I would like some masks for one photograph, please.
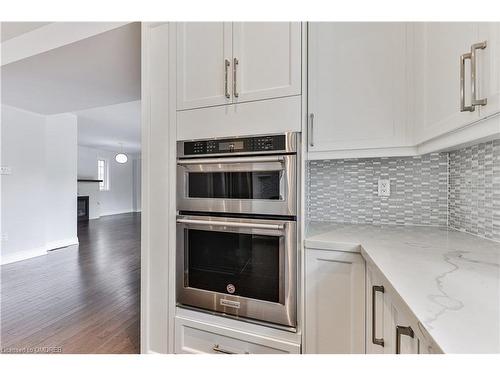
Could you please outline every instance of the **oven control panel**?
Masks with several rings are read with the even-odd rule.
[[[269,136],[263,136],[243,138],[216,139],[212,140],[189,141],[183,143],[184,156],[206,155],[232,153],[253,153],[277,151],[286,151],[286,135],[271,135]]]

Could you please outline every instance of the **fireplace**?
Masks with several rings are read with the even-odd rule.
[[[89,196],[78,196],[77,203],[77,215],[78,221],[88,221],[89,219]]]

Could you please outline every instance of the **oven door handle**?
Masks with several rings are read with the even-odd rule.
[[[177,223],[186,224],[208,225],[219,226],[234,227],[245,228],[264,229],[277,230],[281,230],[281,231],[285,229],[285,224],[272,224],[254,223],[232,222],[219,221],[207,220],[181,219],[177,219]]]
[[[254,163],[275,162],[279,162],[283,163],[285,161],[285,157],[281,155],[276,156],[272,156],[248,157],[231,157],[225,158],[187,159],[182,159],[177,161],[177,165],[184,165],[207,164],[223,164],[246,163]]]

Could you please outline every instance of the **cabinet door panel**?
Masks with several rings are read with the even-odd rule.
[[[487,105],[479,107],[481,118],[500,112],[500,22],[492,22],[490,23],[483,23],[479,24],[479,36],[477,42],[487,41],[487,47],[483,50],[477,50],[478,72],[479,98],[487,98]]]
[[[314,114],[314,126],[312,130],[313,145],[309,147],[309,151],[328,151],[346,149],[376,148],[406,146],[408,141],[407,136],[407,26],[402,23],[325,23],[309,23],[309,112]]]
[[[231,102],[231,97],[227,98],[225,90],[225,60],[232,61],[232,24],[220,22],[187,22],[178,24],[177,29],[177,110],[226,104]],[[227,81],[229,93],[232,83],[231,64],[228,68]]]
[[[306,300],[305,323],[305,353],[365,353],[364,310],[364,261],[360,255],[351,253],[306,249]]]
[[[431,23],[422,24],[423,46],[422,55],[419,63],[423,73],[424,85],[423,89],[424,107],[423,123],[416,129],[417,143],[422,142],[461,127],[478,119],[478,111],[472,112],[460,112],[460,56],[465,53],[470,52],[471,45],[477,41],[477,23]],[[469,106],[471,102],[470,67],[470,61],[466,60],[465,77],[465,104]]]
[[[234,100],[236,102],[274,98],[284,96],[297,95],[301,94],[301,25],[297,22],[245,22],[233,24],[233,57],[238,60],[238,64],[234,66],[236,70],[236,80]]]

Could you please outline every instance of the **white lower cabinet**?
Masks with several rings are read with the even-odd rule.
[[[372,263],[367,263],[366,271],[366,351],[370,354],[422,354],[443,353],[434,342],[422,325],[376,267]]]
[[[338,251],[306,249],[305,280],[305,317],[304,340],[304,352],[309,354],[324,353],[365,353],[365,263],[360,254]]]
[[[185,318],[176,317],[175,322],[175,353],[178,354],[300,354],[300,345],[295,343],[280,340],[275,338],[267,337],[213,324]]]

